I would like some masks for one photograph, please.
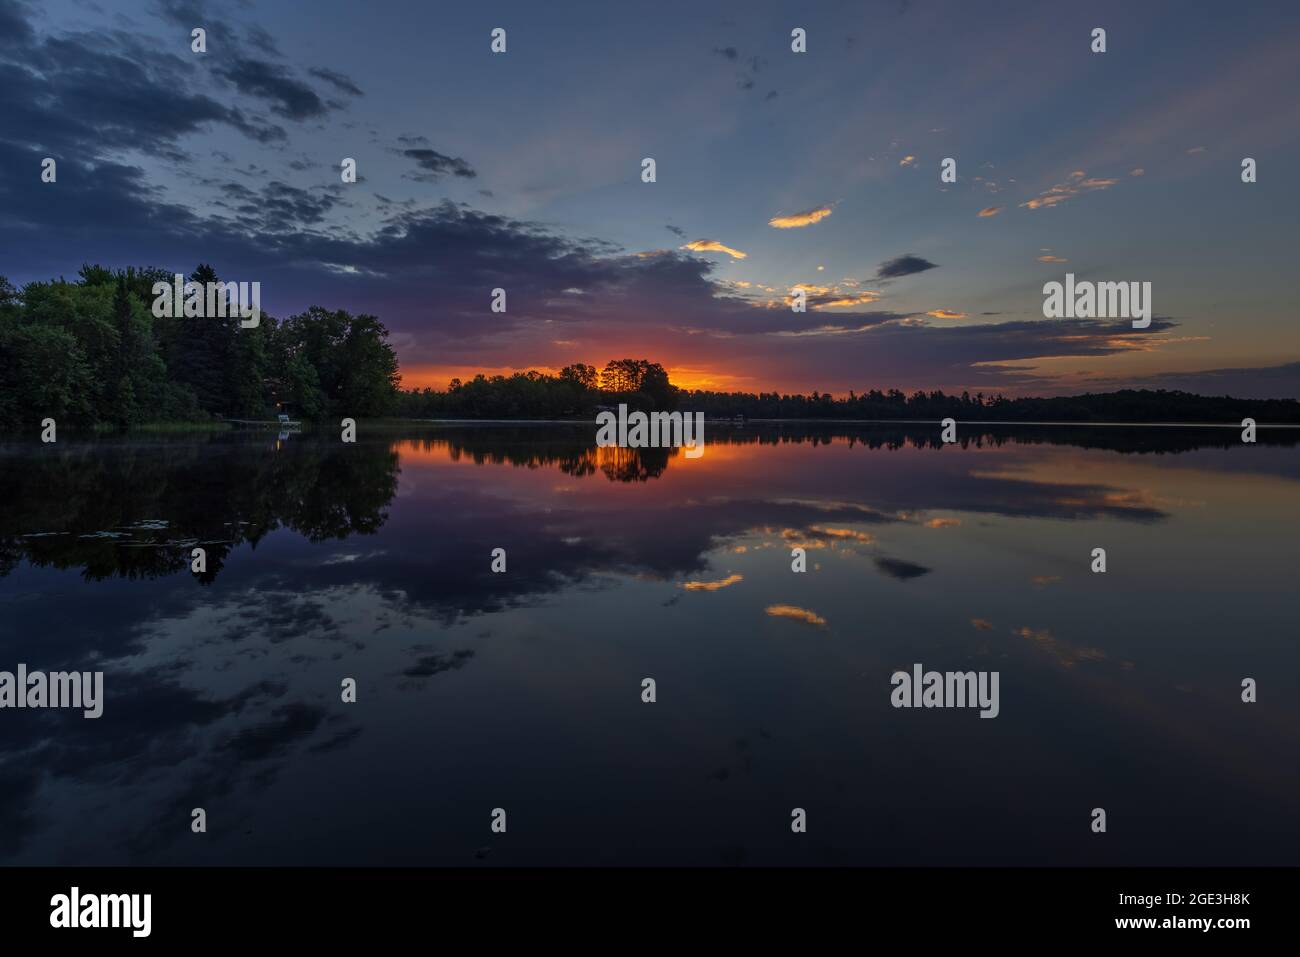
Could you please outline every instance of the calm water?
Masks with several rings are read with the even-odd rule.
[[[585,863],[1300,864],[1300,674],[1296,620],[1300,455],[1296,432],[1261,433],[1261,445],[1240,446],[1237,431],[1019,428],[938,449],[936,428],[763,426],[710,432],[704,458],[594,449],[594,427],[443,427],[340,444],[335,437],[248,435],[0,446],[0,670],[104,670],[105,712],[97,722],[70,711],[0,710],[0,863],[581,864]],[[982,721],[974,709],[894,710],[889,675],[919,662],[929,670],[998,670],[1001,715]],[[208,549],[208,575],[189,573],[189,549]],[[190,808],[207,809],[209,833],[190,833]],[[808,834],[790,833],[791,808],[808,810]],[[1108,810],[1108,834],[1090,833],[1091,808]],[[1241,678],[1259,681],[1259,703],[1240,702]],[[1090,551],[1107,548],[1108,573],[1090,573]],[[492,808],[507,809],[508,833],[490,833]],[[790,572],[793,546],[807,549],[808,573]],[[342,678],[357,679],[358,703],[340,702]],[[642,678],[656,679],[658,703],[641,703]],[[507,549],[507,573],[488,568],[495,547]]]

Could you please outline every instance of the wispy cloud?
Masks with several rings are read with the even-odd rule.
[[[1118,179],[1096,178],[1088,178],[1084,171],[1076,170],[1071,173],[1066,181],[1055,185],[1019,206],[1031,209],[1030,210],[1053,207],[1084,193],[1107,189],[1117,183]]]
[[[715,240],[694,240],[679,248],[700,252],[720,252],[728,255],[735,259],[742,260],[747,258],[747,253],[733,248]]]
[[[812,225],[831,215],[833,208],[830,204],[787,216],[777,216],[769,220],[769,225],[775,228],[781,229],[800,228]]]

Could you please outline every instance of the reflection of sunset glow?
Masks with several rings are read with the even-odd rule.
[[[716,581],[689,581],[681,583],[682,588],[689,591],[716,591],[737,583],[743,580],[743,576],[739,574],[732,574],[723,579]]]
[[[789,618],[802,621],[817,626],[823,626],[827,623],[825,619],[810,610],[791,605],[780,604],[768,606],[765,610],[766,614],[773,617]]]
[[[1062,667],[1073,668],[1078,662],[1098,662],[1107,660],[1108,656],[1102,649],[1086,646],[1077,646],[1053,637],[1047,629],[1037,630],[1027,627],[1012,630],[1012,634],[1028,639],[1053,656]],[[1125,661],[1120,664],[1126,670],[1131,670],[1133,666],[1132,662]]]

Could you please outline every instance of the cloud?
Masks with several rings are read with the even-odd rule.
[[[1067,258],[1064,258],[1053,255],[1043,255],[1036,258],[1038,262],[1049,263],[1065,263],[1069,261]]]
[[[1088,178],[1083,170],[1077,170],[1072,172],[1066,181],[1053,186],[1019,206],[1033,210],[1053,207],[1084,193],[1108,189],[1117,183],[1118,179]]]
[[[680,248],[698,252],[721,252],[739,260],[747,258],[747,253],[727,246],[715,240],[696,240],[688,243]]]
[[[1193,155],[1205,152],[1207,147],[1202,146],[1198,146],[1189,149],[1185,152],[1189,155]]]
[[[1145,175],[1145,170],[1140,167],[1132,169],[1129,175],[1135,177],[1139,177]]]
[[[266,101],[272,112],[291,120],[300,121],[322,116],[332,109],[309,86],[294,78],[286,68],[261,60],[236,57],[227,65],[215,67],[215,73],[229,81],[243,94]]]
[[[712,52],[730,61],[736,61],[739,55],[738,50],[734,47],[727,47],[723,48],[714,48]]]
[[[674,225],[668,224],[664,227],[678,237],[684,239],[686,235],[685,230]]]
[[[877,273],[877,279],[895,279],[917,274],[935,268],[936,264],[913,254],[905,254],[881,263]]]
[[[826,205],[788,216],[777,216],[769,220],[769,225],[775,228],[781,229],[800,228],[812,225],[831,215],[834,207]]]
[[[8,143],[10,149],[35,151],[61,157],[60,167],[79,161],[92,167],[114,150],[128,150],[175,160],[185,158],[177,146],[182,138],[215,125],[226,125],[261,143],[285,139],[285,129],[258,121],[203,94],[189,91],[193,67],[177,56],[161,53],[153,46],[127,33],[39,37],[30,28],[9,33],[0,48],[0,143]],[[0,3],[9,18],[17,17],[19,8]]]
[[[325,68],[315,68],[308,71],[311,75],[323,80],[330,84],[343,93],[354,96],[364,96],[363,91],[357,86],[355,82],[345,75]]]
[[[981,218],[986,218],[994,216],[1003,211],[1004,207],[1000,206],[982,208],[976,215]]]
[[[926,313],[931,317],[941,319],[957,319],[966,318],[968,314],[966,313],[943,309],[937,309]]]
[[[428,148],[409,148],[400,151],[401,155],[413,160],[419,168],[420,173],[410,174],[410,178],[422,182],[434,182],[449,174],[464,178],[474,178],[477,174],[463,159],[450,157]]]
[[[899,162],[899,166],[904,167],[915,165],[916,157],[910,154],[903,157]]]

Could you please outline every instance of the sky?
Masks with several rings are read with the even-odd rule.
[[[842,393],[882,388],[1052,395],[1143,386],[1255,397],[1300,397],[1300,335],[1293,310],[1297,147],[1300,142],[1300,3],[959,2],[679,3],[205,2],[201,0],[0,0],[0,273],[16,284],[73,275],[84,262],[185,271],[208,261],[225,281],[260,281],[263,310],[284,317],[314,304],[377,315],[390,330],[406,386],[443,388],[450,378],[640,357],[663,363],[676,385],[727,390]],[[1154,320],[1143,330],[1125,320],[1044,318],[1044,282],[1075,280],[1151,282]],[[793,286],[809,291],[804,314],[787,305]],[[1242,158],[1257,161],[1257,183],[1242,183]],[[56,182],[41,182],[42,158],[57,160]],[[358,182],[342,182],[343,158],[356,159]],[[206,53],[191,51],[193,28],[207,30]],[[806,30],[806,53],[791,51],[793,28]],[[956,183],[940,180],[943,159],[956,160]],[[493,29],[506,30],[506,52],[491,51]],[[1106,29],[1106,52],[1092,52],[1095,27]],[[495,288],[506,289],[506,312],[491,311]],[[644,158],[655,159],[655,182],[642,181]]]

